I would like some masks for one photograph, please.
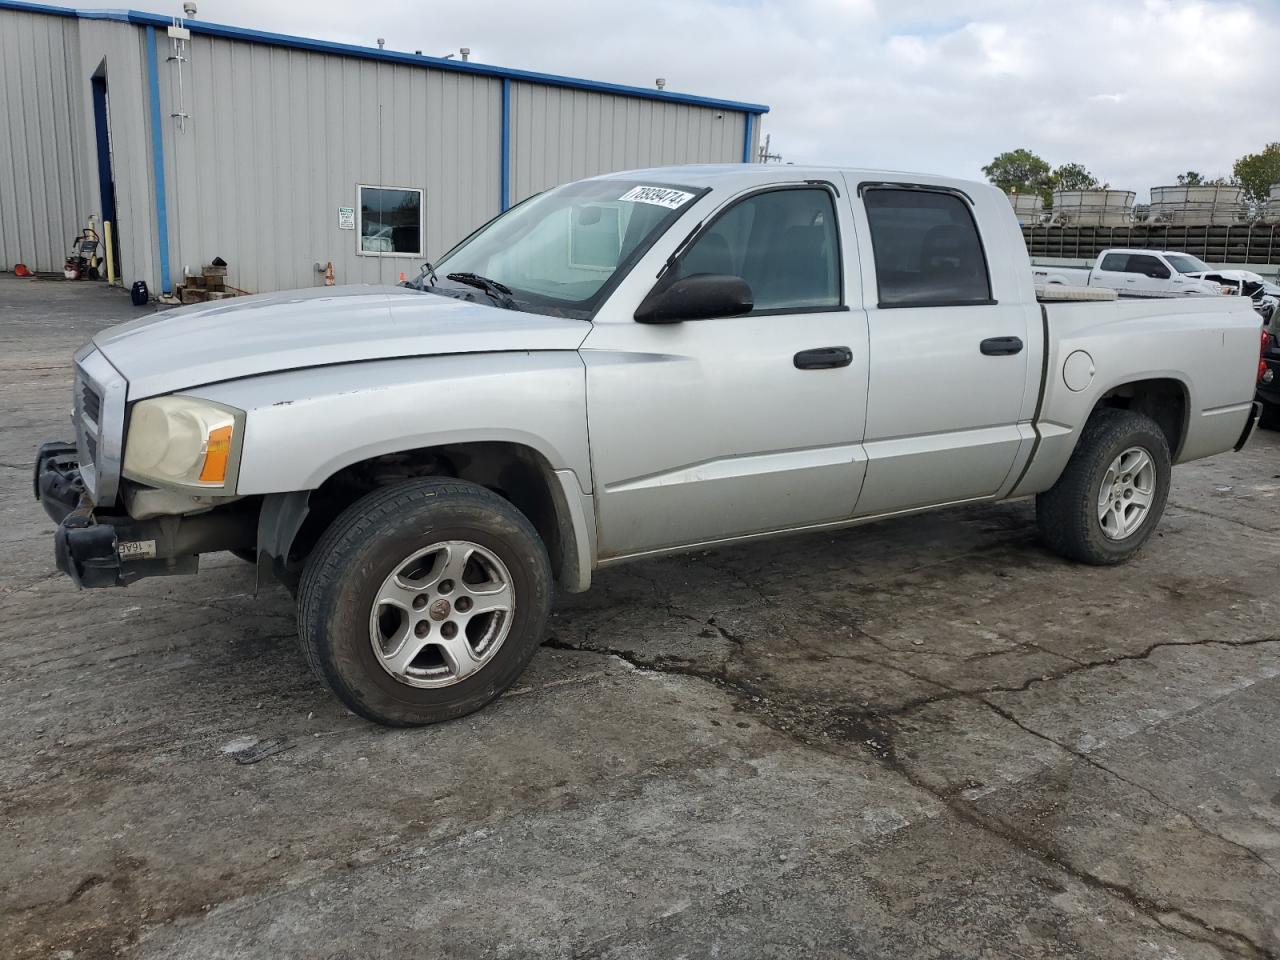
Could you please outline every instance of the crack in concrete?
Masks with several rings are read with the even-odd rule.
[[[836,625],[847,627],[888,652],[899,655],[936,657],[962,663],[974,662],[1017,653],[1030,649],[1034,649],[1048,656],[1080,665],[1085,663],[1073,657],[1050,650],[1031,641],[1015,641],[1012,647],[993,650],[986,650],[964,655],[952,654],[942,651],[931,650],[926,647],[908,649],[896,647],[862,627],[845,623],[825,613],[820,613],[821,617]]]
[[[994,693],[1025,693],[1035,684],[1055,682],[1087,671],[1116,665],[1121,663],[1147,660],[1157,650],[1168,647],[1185,647],[1190,648],[1206,646],[1242,647],[1273,643],[1280,643],[1280,637],[1266,637],[1240,641],[1228,641],[1209,639],[1190,641],[1160,641],[1152,644],[1135,654],[1125,654],[1096,661],[1075,661],[1076,666],[1059,672],[1030,678],[1020,684],[1012,686],[993,686],[971,691],[948,687],[948,693],[937,697],[918,698],[882,712],[883,716],[904,716],[929,705],[959,699],[980,699],[982,695]]]
[[[1012,712],[982,697],[977,698],[999,716],[1031,735],[1056,746],[1071,756],[1144,793],[1163,807],[1188,821],[1195,829],[1204,834],[1238,849],[1268,872],[1280,877],[1280,870],[1251,848],[1212,830],[1197,820],[1194,816],[1163,797],[1150,788],[1127,777],[1098,759],[1030,726],[1017,718]]]
[[[1280,542],[1280,536],[1246,521],[1212,512],[1204,509],[1170,501],[1169,505],[1179,509],[1215,520],[1231,523],[1245,528],[1267,540],[1274,542]]]
[[[43,584],[65,576],[59,571],[54,571],[17,587],[10,586],[0,587],[0,599],[6,599],[34,589]],[[6,543],[19,541],[2,541]]]
[[[177,638],[196,631],[228,623],[235,619],[235,615],[229,614],[226,618],[204,621],[168,631],[161,631],[130,639],[132,644],[144,644],[159,638]],[[86,656],[84,652],[26,662],[27,666],[33,668],[69,660],[73,660]],[[155,650],[143,650],[91,662],[81,665],[90,667],[94,663],[103,663],[146,654],[155,655]]]
[[[1069,875],[1085,886],[1118,898],[1162,928],[1181,937],[1251,960],[1274,960],[1280,956],[1243,933],[1215,926],[1182,908],[1154,900],[1130,886],[1098,877],[1071,861],[1066,854],[1050,844],[980,810],[976,803],[937,789],[903,765],[897,755],[892,735],[880,722],[912,711],[897,708],[887,711],[850,711],[847,716],[858,739],[889,769],[912,786],[937,800],[957,818]],[[553,636],[542,644],[553,649],[612,656],[643,672],[684,676],[730,690],[755,705],[770,706],[769,697],[746,682],[729,678],[723,668],[712,671],[662,657],[646,660],[627,650],[611,647],[576,646]],[[1280,636],[1234,642],[1211,640],[1188,642],[1159,641],[1140,652],[1080,665],[1056,675],[1034,678],[1017,687],[964,691],[928,678],[918,678],[948,691],[942,696],[911,702],[913,711],[928,703],[957,699],[972,699],[1003,715],[983,694],[994,692],[1024,692],[1035,683],[1051,681],[1095,668],[1148,658],[1158,648],[1214,645],[1240,647],[1280,642]],[[768,709],[760,711],[762,721],[781,735],[801,745],[846,762],[856,758],[784,723]],[[1261,860],[1256,852],[1201,827],[1193,818],[1152,794],[1156,800],[1186,818],[1202,832],[1248,852],[1252,859]],[[1074,755],[1074,751],[1033,730],[1022,728]],[[1107,767],[1096,764],[1104,773],[1113,774]],[[803,716],[793,709],[795,718]]]

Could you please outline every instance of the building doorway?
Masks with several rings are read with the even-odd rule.
[[[119,220],[115,189],[113,155],[110,132],[110,109],[105,63],[91,79],[98,176],[100,191],[101,220],[112,224],[112,242],[110,254],[113,260],[114,275],[118,278],[122,277],[120,253],[124,229]],[[108,254],[104,247],[102,252],[104,259]]]

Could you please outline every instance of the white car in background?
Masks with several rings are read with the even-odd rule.
[[[1104,250],[1092,268],[1033,266],[1033,277],[1036,284],[1099,287],[1115,290],[1122,297],[1218,296],[1225,292],[1222,285],[1204,279],[1201,275],[1214,269],[1198,258],[1184,253],[1137,249],[1114,248]]]
[[[1247,296],[1253,300],[1254,308],[1262,317],[1265,324],[1270,324],[1277,315],[1277,311],[1280,306],[1280,285],[1267,279],[1252,271],[1244,270],[1212,270],[1205,272],[1199,272],[1189,275],[1218,284],[1227,295]]]

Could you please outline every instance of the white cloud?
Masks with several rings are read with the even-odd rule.
[[[201,0],[201,19],[369,45],[382,35],[392,48],[440,54],[468,45],[477,61],[646,86],[663,76],[672,90],[771,104],[763,128],[787,160],[914,169],[978,178],[981,166],[999,151],[1025,145],[1054,163],[1081,162],[1111,185],[1144,191],[1191,167],[1210,175],[1228,174],[1233,159],[1280,137],[1275,127],[1280,8],[1271,0],[896,0],[662,0],[642,5],[621,0],[474,0],[468,4],[423,4],[400,0],[356,6],[334,0],[264,4],[256,0]],[[86,0],[93,5],[117,6],[120,0]]]

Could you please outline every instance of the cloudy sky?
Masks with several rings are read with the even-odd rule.
[[[385,36],[389,48],[440,54],[468,45],[475,61],[646,86],[665,76],[669,89],[771,105],[763,129],[785,160],[918,170],[972,177],[998,152],[1023,145],[1054,163],[1079,162],[1113,186],[1144,191],[1192,168],[1211,176],[1229,174],[1233,159],[1280,137],[1280,0],[677,0],[538,0],[469,0],[457,3],[392,0],[361,4],[331,0],[198,0],[200,19],[368,45]],[[167,14],[180,6],[135,0],[138,8]],[[121,6],[121,0],[89,0],[90,5]]]

